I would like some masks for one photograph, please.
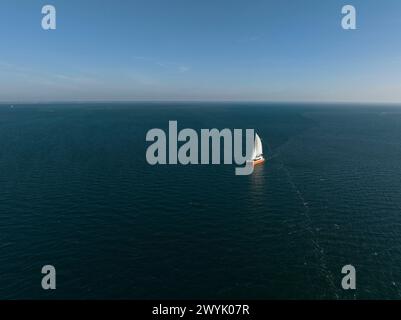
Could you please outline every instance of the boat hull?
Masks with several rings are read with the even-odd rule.
[[[260,158],[260,159],[253,160],[253,165],[255,166],[261,164],[265,162],[265,159],[264,158]]]

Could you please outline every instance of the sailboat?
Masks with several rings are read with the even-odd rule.
[[[252,161],[254,166],[260,164],[264,162],[265,160],[263,156],[263,150],[262,143],[260,138],[257,133],[255,136],[255,138],[254,147],[252,155],[251,160]]]

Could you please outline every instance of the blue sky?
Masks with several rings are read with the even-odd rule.
[[[25,0],[1,0],[0,7],[0,101],[135,100],[219,100],[306,101],[401,102],[401,0],[355,0],[351,1],[323,0],[147,0],[51,0],[47,1]],[[57,31],[44,31],[41,27],[41,7],[46,4],[53,4],[57,10]],[[346,31],[341,28],[341,7],[347,4],[353,4],[357,10],[357,30]]]

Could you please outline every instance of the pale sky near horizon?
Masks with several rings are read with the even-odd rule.
[[[339,102],[401,102],[401,0],[354,0],[350,1],[328,0],[168,0],[102,0],[51,0],[47,1],[29,0],[2,0],[0,6],[0,102],[95,100],[230,100]],[[42,7],[46,4],[53,4],[57,10],[57,30],[45,31],[41,29]],[[342,5],[353,4],[357,11],[357,30],[344,31],[341,27]]]

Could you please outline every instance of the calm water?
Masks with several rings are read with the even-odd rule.
[[[374,298],[401,298],[401,107],[255,105],[239,104],[149,104],[83,105],[32,105],[0,106],[0,298],[307,298],[351,299]],[[178,120],[179,128],[255,128],[264,141],[269,161],[250,176],[234,176],[234,166],[148,166],[145,159],[145,132],[156,127],[167,129],[169,120]],[[57,291],[46,292],[41,289],[41,266],[52,263],[57,269]],[[352,263],[357,269],[357,292],[341,291],[341,267]]]

